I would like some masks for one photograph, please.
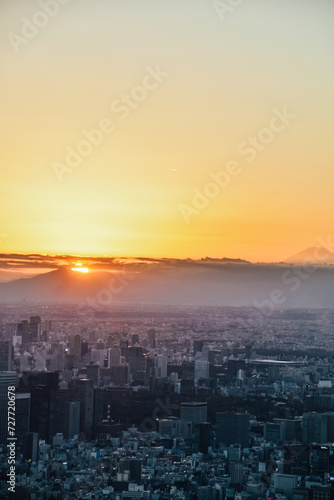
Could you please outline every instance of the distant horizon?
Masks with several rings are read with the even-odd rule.
[[[217,257],[207,256],[198,258],[135,256],[80,255],[78,254],[48,254],[32,252],[26,253],[11,252],[7,253],[0,253],[0,282],[4,283],[25,277],[31,277],[64,268],[70,268],[80,263],[93,272],[106,271],[110,271],[113,267],[148,264],[168,264],[172,265],[178,263],[208,263],[213,262],[222,264],[226,263],[261,265],[287,265],[291,264],[326,265],[330,266],[334,264],[334,253],[326,247],[313,246],[279,260],[273,261],[255,260],[245,259],[241,257]],[[317,259],[316,249],[320,251]]]

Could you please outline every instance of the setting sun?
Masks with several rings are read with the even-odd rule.
[[[86,267],[82,267],[82,263],[78,263],[74,266],[76,267],[71,268],[72,271],[75,271],[84,273],[88,273],[89,271],[90,270]]]

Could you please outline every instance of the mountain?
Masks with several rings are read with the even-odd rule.
[[[302,265],[301,264],[307,265],[311,263],[317,265],[324,265],[334,264],[334,253],[330,251],[323,247],[311,247],[304,250],[288,258],[284,262],[286,263]]]
[[[161,262],[144,265],[125,265],[112,272],[93,272],[84,274],[63,268],[33,277],[0,284],[0,300],[4,302],[16,301],[38,302],[80,303],[84,306],[93,303],[103,307],[113,302],[171,304],[182,305],[201,305],[260,306],[265,304],[267,308],[276,306],[280,308],[305,307],[334,307],[334,267],[328,266],[300,269],[288,264],[262,264],[190,261]]]

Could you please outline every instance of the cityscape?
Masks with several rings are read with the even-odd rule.
[[[0,236],[0,500],[334,500],[334,147],[333,0],[4,0],[0,2],[1,111]]]
[[[78,318],[77,308],[72,305],[23,305],[1,305],[0,377],[1,397],[1,496],[6,499],[8,472],[6,452],[7,442],[7,386],[15,387],[16,426],[15,433],[15,498],[49,499],[103,498],[247,499],[331,499],[334,487],[334,350],[332,340],[334,309],[310,309],[278,310],[266,317],[254,308],[212,307],[183,307],[118,304],[96,313],[93,321],[90,314]]]

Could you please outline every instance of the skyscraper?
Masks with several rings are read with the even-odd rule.
[[[209,377],[209,362],[204,360],[196,360],[195,363],[195,373],[194,378],[195,376],[195,381],[197,382],[201,379],[206,381]]]
[[[302,440],[307,443],[316,443],[321,444],[327,442],[327,418],[326,414],[322,414],[314,412],[303,414],[302,425]]]
[[[150,348],[155,348],[156,346],[155,330],[153,329],[151,329],[147,331],[147,335],[148,345]]]
[[[119,348],[115,348],[115,347],[107,350],[108,362],[108,368],[110,368],[112,366],[116,366],[120,365],[121,361],[121,349]]]
[[[228,412],[224,413],[216,413],[216,432],[217,442],[223,444],[229,445],[234,444],[240,444],[243,448],[248,447],[249,443],[249,414],[236,413],[232,412]]]
[[[193,424],[198,424],[207,422],[207,402],[190,402],[188,403],[181,403],[181,421],[186,422],[190,422]]]
[[[155,371],[156,377],[162,378],[166,378],[167,376],[167,356],[163,354],[159,354],[154,357],[155,364]]]
[[[41,337],[41,320],[40,316],[31,316],[30,318],[29,331],[30,341],[33,342],[39,342]]]
[[[12,343],[8,341],[0,341],[0,371],[12,371],[13,368],[13,364],[14,356]]]

